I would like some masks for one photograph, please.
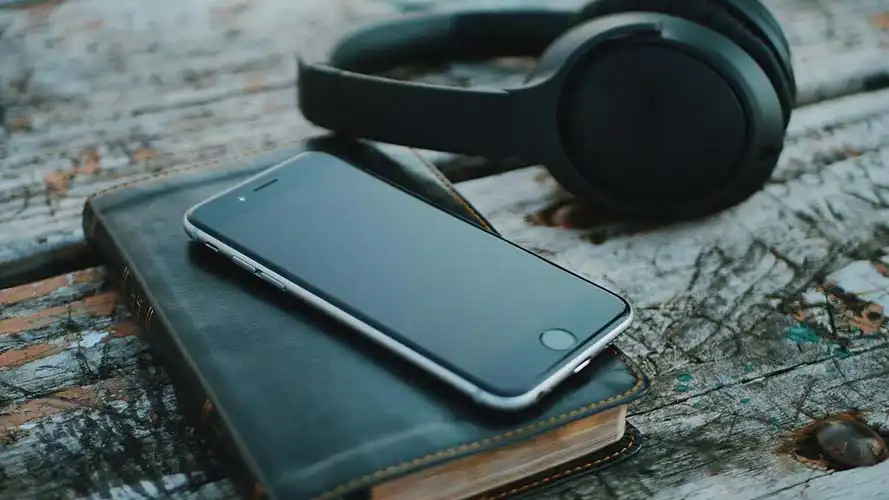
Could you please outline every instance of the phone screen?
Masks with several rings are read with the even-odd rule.
[[[189,217],[192,224],[301,287],[487,391],[506,397],[520,395],[537,385],[565,360],[608,332],[629,313],[629,305],[622,298],[511,243],[430,204],[332,155],[310,151],[221,197],[198,207]]]

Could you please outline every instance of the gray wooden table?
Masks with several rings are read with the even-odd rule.
[[[599,475],[562,485],[550,498],[765,499],[889,498],[886,463],[840,471],[825,468],[808,436],[828,418],[858,418],[878,431],[889,418],[889,351],[885,315],[889,297],[889,88],[889,0],[768,0],[792,42],[801,96],[779,168],[768,187],[744,204],[705,221],[666,227],[636,227],[580,206],[565,197],[541,167],[492,163],[429,153],[506,236],[536,252],[625,293],[640,307],[640,319],[617,344],[642,365],[653,381],[651,392],[633,407],[630,419],[648,436],[642,454]],[[248,149],[278,147],[314,132],[295,109],[293,52],[314,53],[352,25],[399,12],[456,6],[459,0],[217,0],[52,0],[0,10],[0,97],[4,109],[0,159],[0,492],[1,498],[229,498],[233,489],[181,417],[168,379],[148,354],[137,327],[104,280],[102,263],[83,245],[79,216],[84,197],[100,188],[173,165],[221,157]],[[456,65],[422,78],[495,86],[520,76],[520,67]],[[465,4],[500,6],[534,2],[476,0]]]

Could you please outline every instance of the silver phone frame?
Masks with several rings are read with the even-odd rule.
[[[627,316],[591,345],[581,351],[539,384],[523,394],[508,397],[490,393],[454,372],[421,354],[298,285],[194,226],[188,219],[195,210],[291,163],[306,154],[315,153],[333,156],[322,151],[304,151],[280,162],[194,205],[183,216],[184,229],[189,238],[211,248],[241,267],[248,266],[253,268],[244,270],[274,286],[314,306],[422,369],[441,379],[476,402],[498,410],[519,410],[527,408],[573,374],[578,373],[589,364],[593,357],[602,351],[621,333],[628,328],[635,318],[635,310],[629,300],[613,291],[600,285],[595,285],[613,294],[627,304],[628,310]],[[556,264],[551,264],[559,269],[574,274]]]

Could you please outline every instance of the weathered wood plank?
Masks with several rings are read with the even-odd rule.
[[[633,407],[631,421],[649,436],[650,444],[640,457],[608,472],[600,479],[608,485],[582,483],[562,489],[566,497],[595,493],[614,498],[749,498],[784,497],[828,498],[846,471],[812,482],[820,474],[777,454],[776,447],[788,438],[781,432],[834,413],[858,409],[880,424],[887,418],[886,381],[889,371],[885,312],[889,298],[889,90],[853,96],[801,109],[791,127],[787,151],[770,186],[747,202],[710,219],[666,227],[638,227],[626,222],[608,223],[608,213],[566,201],[549,176],[537,167],[462,183],[458,187],[506,237],[629,296],[639,308],[639,320],[617,343],[652,374],[652,391]],[[884,491],[876,485],[855,492],[855,498],[882,498]],[[852,475],[876,479],[886,471],[886,464]],[[819,492],[812,484],[824,484],[827,489]]]
[[[521,0],[497,0],[481,4],[467,0],[355,0],[286,2],[281,0],[221,1],[208,4],[197,0],[165,0],[151,3],[114,0],[46,1],[30,8],[0,10],[0,65],[5,132],[0,168],[0,283],[22,282],[59,255],[82,256],[79,209],[85,196],[112,182],[179,163],[197,161],[288,143],[315,131],[297,112],[293,87],[295,53],[316,54],[328,46],[338,34],[360,23],[405,11],[466,5],[500,7],[528,3]],[[889,35],[879,14],[889,9],[889,0],[828,2],[805,0],[769,0],[794,46],[801,102],[809,102],[885,84],[889,60],[885,49]],[[443,79],[451,84],[502,85],[521,77],[527,66],[492,71],[489,65],[457,64],[447,70]],[[458,179],[514,168],[511,164],[491,166],[472,161],[452,163],[447,172]],[[580,0],[561,0],[547,5],[577,6]],[[454,171],[453,164],[470,169]]]
[[[611,488],[617,498],[694,499],[730,498],[739,500],[799,498],[814,499],[836,498],[841,490],[857,499],[885,498],[884,478],[887,464],[833,473],[800,463],[780,448],[793,441],[792,430],[827,415],[855,408],[864,408],[873,424],[884,425],[888,417],[886,390],[889,350],[883,346],[874,350],[799,366],[789,371],[751,379],[662,408],[634,416],[633,421],[649,430],[649,447],[634,461],[604,472],[598,484],[577,482],[564,489],[584,498],[587,491],[600,494],[603,483]]]
[[[121,498],[139,496],[173,498],[206,498],[234,496],[230,483],[220,480],[213,459],[194,437],[178,413],[175,394],[162,370],[153,365],[145,343],[135,335],[138,331],[124,307],[117,304],[115,291],[104,288],[102,269],[91,268],[0,292],[0,477],[0,495],[5,498]]]

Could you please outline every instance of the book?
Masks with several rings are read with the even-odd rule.
[[[439,381],[311,307],[268,286],[188,239],[181,225],[184,212],[194,204],[242,180],[306,150],[329,151],[382,176],[474,225],[497,232],[435,167],[407,148],[390,149],[334,136],[318,136],[285,148],[218,162],[172,168],[95,193],[84,203],[83,226],[87,241],[96,249],[127,305],[141,323],[142,334],[174,383],[183,413],[224,464],[235,485],[250,498],[312,499],[367,498],[375,500],[489,498],[512,498],[609,465],[633,455],[641,448],[641,436],[626,420],[627,405],[647,389],[649,380],[616,348],[608,348],[585,369],[527,410],[505,412],[482,408]]]

